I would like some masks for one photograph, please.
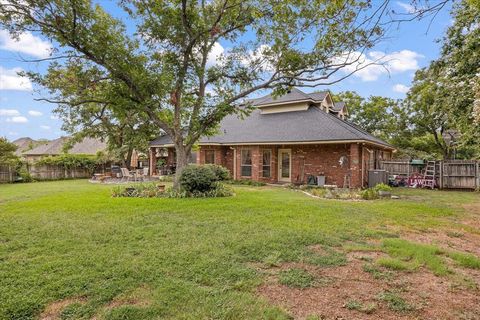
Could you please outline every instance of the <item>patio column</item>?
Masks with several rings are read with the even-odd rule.
[[[155,175],[154,174],[155,165],[154,165],[156,158],[155,160],[155,155],[154,148],[150,147],[149,150],[149,175],[151,176]]]
[[[350,183],[352,188],[360,188],[361,186],[361,182],[360,161],[360,148],[359,144],[354,143],[350,145],[350,167],[351,179]]]

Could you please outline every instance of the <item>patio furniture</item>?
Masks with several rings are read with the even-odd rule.
[[[147,178],[148,178],[149,170],[149,169],[150,168],[146,167],[144,168],[140,170],[139,169],[139,174],[142,181],[144,181],[146,177]]]
[[[126,181],[126,182],[130,181],[131,178],[134,178],[134,181],[136,181],[136,173],[132,171],[132,172],[130,171],[126,168],[121,168],[122,176],[121,182]]]

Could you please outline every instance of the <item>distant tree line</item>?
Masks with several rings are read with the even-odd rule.
[[[454,3],[451,15],[453,23],[447,30],[442,40],[441,56],[428,66],[417,71],[412,85],[405,100],[398,100],[376,96],[364,98],[353,92],[347,91],[334,96],[337,101],[341,100],[346,102],[353,122],[397,147],[399,151],[397,156],[402,157],[421,158],[468,159],[480,157],[480,0],[467,0]]]

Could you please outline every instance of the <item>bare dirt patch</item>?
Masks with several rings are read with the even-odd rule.
[[[323,268],[301,263],[287,263],[275,268],[269,268],[264,265],[257,265],[258,269],[267,274],[266,281],[257,289],[257,293],[272,303],[283,307],[296,319],[304,319],[312,314],[324,319],[480,319],[480,292],[478,288],[461,285],[455,285],[455,279],[451,277],[437,277],[427,270],[421,269],[416,272],[391,272],[392,278],[375,277],[371,272],[366,272],[364,268],[366,264],[374,266],[371,262],[386,254],[376,251],[355,251],[348,253],[348,265],[329,268]],[[314,275],[316,279],[329,279],[329,281],[318,281],[318,285],[306,289],[293,288],[280,284],[275,275],[280,270],[285,270],[290,268],[301,268]],[[389,303],[379,297],[386,292],[393,292],[402,299],[413,310],[395,311]],[[352,301],[364,307],[369,306],[368,311],[358,309],[354,310],[348,307]]]
[[[75,303],[80,303],[82,304],[86,302],[86,299],[82,297],[78,297],[74,298],[68,298],[50,303],[41,314],[39,319],[42,320],[56,320],[60,319],[62,311],[68,306]]]
[[[124,306],[128,306],[145,307],[151,304],[151,288],[145,285],[143,285],[131,291],[127,292],[120,295],[116,297],[109,303],[101,308],[101,310],[93,317],[90,319],[93,320],[102,319],[105,314],[110,310]]]

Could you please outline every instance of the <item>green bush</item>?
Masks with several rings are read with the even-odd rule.
[[[378,198],[378,194],[377,191],[372,188],[367,188],[369,189],[362,190],[360,194],[361,198],[365,200],[371,200],[376,199]]]
[[[197,198],[220,197],[232,196],[234,193],[232,189],[218,182],[215,182],[212,189],[205,192],[188,192],[184,190],[177,191],[171,187],[164,191],[161,191],[156,183],[145,183],[126,186],[117,186],[112,189],[112,197],[126,197],[147,198],[151,198],[155,197],[160,198],[185,198],[192,197]]]
[[[265,182],[261,182],[253,180],[243,179],[241,180],[231,180],[229,183],[237,185],[241,185],[256,186],[265,186],[266,184]]]
[[[93,172],[97,164],[97,158],[94,156],[82,154],[64,154],[57,156],[51,156],[43,158],[35,163],[35,165],[53,165],[60,166],[66,168],[85,168]]]
[[[181,173],[179,180],[182,189],[188,193],[204,193],[209,191],[213,189],[217,178],[213,171],[209,167],[205,166],[194,165],[190,165],[185,167]]]
[[[392,191],[392,188],[389,186],[383,183],[379,183],[381,184],[377,184],[373,189],[378,193],[380,191]]]
[[[209,164],[208,164],[204,166],[208,168],[214,173],[214,174],[216,178],[216,181],[225,181],[230,179],[230,172],[224,167],[219,165]]]
[[[35,180],[33,178],[25,167],[21,167],[18,171],[18,175],[20,176],[21,180],[21,182],[31,182]]]
[[[135,197],[146,198],[159,197],[163,196],[165,192],[160,190],[157,184],[153,183],[144,183],[140,184],[125,186],[117,186],[112,189],[112,197]]]

